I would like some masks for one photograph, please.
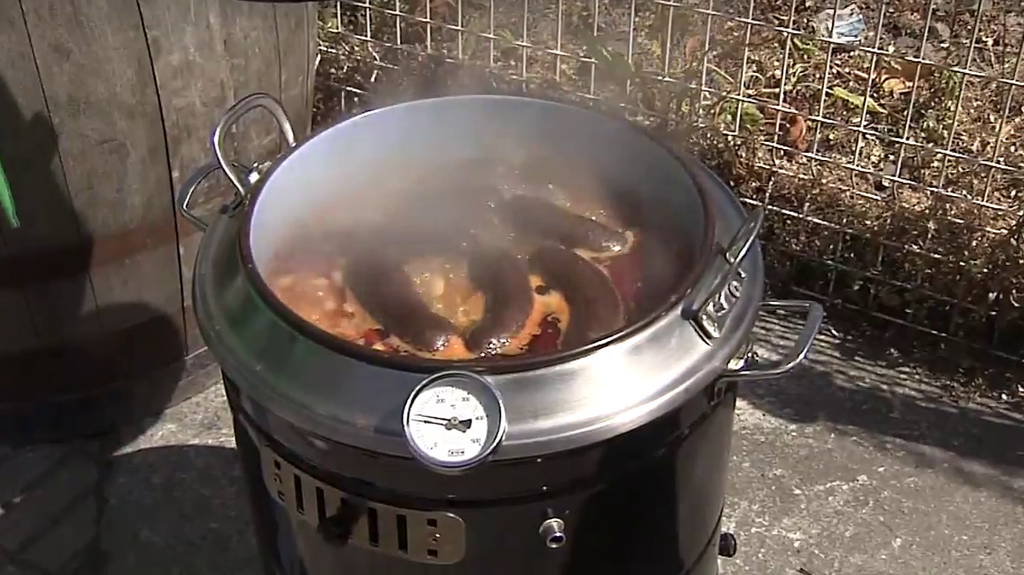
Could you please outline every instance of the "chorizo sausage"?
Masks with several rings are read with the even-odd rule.
[[[500,211],[511,227],[520,232],[536,235],[571,249],[582,249],[596,253],[605,253],[618,252],[628,247],[629,241],[628,235],[583,215],[574,213],[554,203],[537,196],[519,193],[507,197],[500,205]]]
[[[561,292],[569,308],[569,321],[564,331],[562,347],[568,349],[579,347],[621,327],[625,321],[623,305],[612,281],[599,267],[571,250],[552,244],[544,244],[533,251],[530,256],[530,267],[553,289]]]
[[[484,312],[482,318],[467,334],[465,340],[467,347],[473,352],[495,354],[505,347],[523,330],[533,310],[534,298],[527,267],[522,260],[513,253],[497,247],[476,247],[471,251],[468,263],[469,281],[484,295]]]
[[[358,302],[386,331],[412,347],[430,352],[437,352],[445,348],[457,333],[455,326],[447,319],[431,310],[415,289],[415,284],[402,265],[402,260],[379,252],[370,252],[347,259],[344,273],[348,287]]]

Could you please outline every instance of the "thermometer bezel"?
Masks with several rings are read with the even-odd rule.
[[[488,380],[481,376],[470,372],[456,371],[446,371],[431,375],[418,384],[407,397],[402,414],[402,425],[407,444],[414,458],[433,471],[446,474],[458,474],[469,470],[488,460],[504,439],[507,429],[507,423],[505,407],[500,394]],[[488,430],[482,447],[479,453],[471,458],[456,462],[441,461],[420,448],[412,434],[411,413],[414,402],[423,393],[440,386],[447,386],[459,388],[473,396],[483,408],[488,424]]]

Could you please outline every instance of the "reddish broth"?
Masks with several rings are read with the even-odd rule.
[[[481,357],[467,350],[462,337],[454,337],[442,351],[432,352],[416,349],[395,337],[363,310],[354,294],[347,287],[342,272],[344,256],[327,249],[310,249],[308,239],[306,245],[282,252],[303,254],[299,257],[281,258],[273,262],[272,271],[266,275],[270,289],[283,304],[306,321],[343,340],[385,352],[446,360],[466,360]],[[465,260],[457,257],[435,255],[410,259],[404,267],[416,285],[417,293],[433,312],[449,320],[463,335],[482,318],[484,306],[483,297],[468,280]],[[572,320],[572,311],[562,294],[545,286],[543,278],[531,273],[530,281],[534,289],[534,307],[523,329],[496,355],[511,356],[553,353],[560,350],[562,334]],[[629,247],[614,255],[588,253],[583,250],[575,250],[607,274],[626,307],[623,322],[628,321],[643,275],[644,256],[635,247],[643,242],[638,231],[628,229]],[[563,189],[547,185],[559,205],[617,229],[621,228],[605,209],[595,206],[591,198],[584,202],[568,200]],[[503,234],[508,249],[524,257],[538,240],[518,234]],[[494,239],[493,219],[482,226],[484,235]],[[343,243],[345,234],[339,233],[336,245]]]

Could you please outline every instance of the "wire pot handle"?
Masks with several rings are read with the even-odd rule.
[[[759,315],[767,311],[775,310],[793,312],[804,312],[806,316],[800,334],[786,355],[779,362],[763,362],[756,360],[741,367],[724,372],[721,377],[733,380],[756,380],[777,377],[788,373],[806,357],[820,329],[824,315],[823,307],[818,302],[799,300],[767,300],[761,303]]]
[[[296,147],[295,132],[285,110],[279,101],[269,94],[258,92],[249,95],[239,100],[227,110],[218,123],[213,133],[212,142],[215,156],[217,161],[243,199],[247,196],[250,184],[250,179],[236,169],[237,164],[227,158],[225,139],[227,134],[243,116],[252,111],[261,108],[269,112],[276,122],[289,148]]]
[[[176,193],[176,206],[183,217],[201,231],[206,231],[209,224],[191,210],[190,204],[193,196],[200,185],[209,177],[222,168],[218,161],[214,160],[199,167],[188,177]],[[239,205],[245,199],[239,192],[235,191],[233,200],[220,208],[222,213],[230,212],[235,206]],[[232,167],[243,172],[248,172],[247,179],[251,177],[252,172],[239,163],[232,162]]]

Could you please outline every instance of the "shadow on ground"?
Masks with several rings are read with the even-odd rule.
[[[841,301],[823,301],[834,338],[835,352],[848,362],[869,363],[879,367],[898,369],[913,366],[933,378],[936,385],[940,385],[949,397],[964,399],[983,397],[995,399],[1024,415],[1024,364],[998,352],[1020,355],[1018,351],[1003,344],[1001,348],[973,345],[874,316],[860,309],[845,307]],[[769,290],[774,297],[806,298],[809,292],[793,289],[807,280],[796,275],[803,268],[787,260],[776,261],[779,251],[768,245],[766,252],[766,265]],[[1010,333],[1011,327],[1003,326],[990,317],[984,320],[961,321],[960,328],[971,333],[967,338],[973,340],[996,337],[1000,327]]]
[[[883,363],[861,358],[851,362],[848,347],[827,334],[822,334],[807,362],[787,377],[776,381],[751,383],[743,387],[741,397],[765,413],[792,423],[825,425],[835,432],[849,435],[882,449],[896,451],[913,460],[916,465],[949,475],[965,484],[999,493],[1004,497],[1024,506],[1024,422],[1024,416],[996,403],[978,399],[969,403],[957,403],[949,399],[947,382],[929,378],[912,365],[900,363],[897,355]],[[785,342],[792,340],[793,330],[789,324],[763,321],[759,347],[774,355],[784,350]]]
[[[112,462],[114,474],[107,488],[107,507],[102,526],[104,540],[101,575],[128,575],[138,573],[163,574],[217,575],[261,572],[251,524],[249,520],[249,505],[236,452],[233,448],[194,445],[154,447],[118,456]]]
[[[211,446],[171,446],[153,447],[110,457],[94,444],[73,450],[41,447],[19,453],[21,473],[33,467],[39,471],[38,485],[23,491],[28,495],[0,517],[0,540],[5,547],[20,546],[21,552],[0,554],[0,574],[132,575],[144,572],[153,575],[189,574],[193,575],[261,572],[235,449]],[[0,478],[0,489],[13,478]]]

